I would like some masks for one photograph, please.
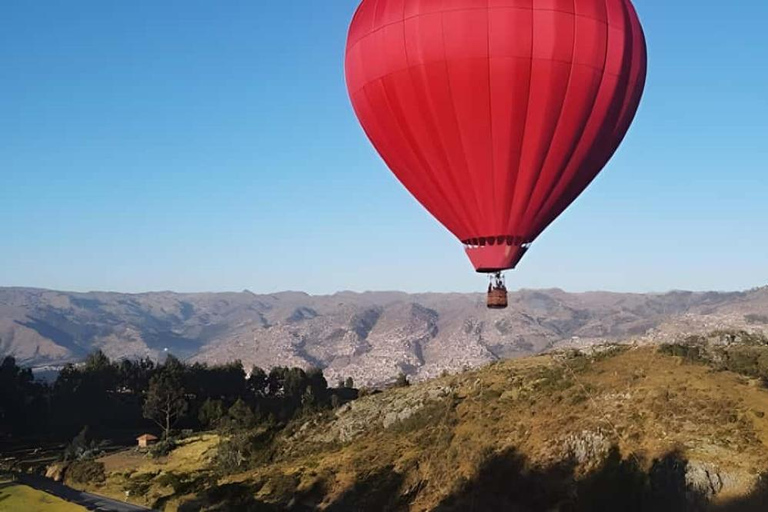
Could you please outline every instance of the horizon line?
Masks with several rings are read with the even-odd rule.
[[[400,290],[367,290],[363,291],[349,290],[341,290],[331,293],[311,293],[299,290],[283,290],[268,292],[255,292],[246,288],[241,290],[197,291],[152,290],[137,292],[130,292],[111,290],[69,290],[29,286],[8,286],[0,285],[0,291],[12,290],[25,291],[50,292],[68,294],[100,294],[131,295],[135,296],[168,294],[179,295],[204,295],[247,294],[259,297],[266,297],[280,295],[296,294],[319,298],[343,295],[399,294],[412,296],[423,295],[483,295],[484,291],[471,292],[459,291],[447,291],[443,292],[427,291],[411,292]],[[559,287],[510,289],[508,293],[553,291],[574,295],[597,293],[604,293],[620,295],[664,295],[676,293],[689,293],[693,294],[710,293],[727,294],[753,292],[768,287],[767,283],[746,289],[726,290],[703,290],[669,289],[665,291],[622,291],[602,289],[594,289],[579,291],[567,290]]]

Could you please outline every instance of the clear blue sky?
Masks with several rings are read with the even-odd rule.
[[[482,291],[485,279],[475,275],[459,243],[417,205],[388,172],[360,130],[347,99],[343,76],[344,41],[356,0],[131,0],[2,0],[0,16],[0,284],[76,290],[274,291],[293,288],[321,294],[339,290]],[[509,282],[514,287],[559,287],[569,290],[665,291],[671,289],[740,289],[768,283],[768,8],[765,0],[743,0],[737,3],[691,0],[635,0],[649,41],[650,73],[644,102],[626,142],[600,178],[537,242]]]

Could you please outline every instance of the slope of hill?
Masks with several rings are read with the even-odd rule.
[[[762,382],[700,364],[691,364],[650,347],[612,347],[589,355],[565,353],[494,363],[488,367],[362,398],[331,413],[303,419],[274,438],[255,443],[241,472],[223,477],[215,463],[218,448],[209,436],[187,442],[164,462],[147,462],[122,453],[102,459],[108,470],[106,482],[92,490],[118,496],[133,488],[133,498],[166,510],[480,511],[499,510],[532,511],[735,511],[766,510],[768,499],[768,416],[768,392]]]
[[[223,362],[241,358],[247,368],[256,365],[267,368],[278,365],[322,367],[330,381],[351,376],[359,386],[386,383],[402,371],[418,380],[506,358],[523,356],[564,345],[587,346],[596,342],[640,337],[650,342],[666,341],[687,334],[720,328],[761,329],[768,327],[768,288],[736,293],[704,293],[674,292],[665,294],[569,293],[558,290],[512,292],[508,311],[488,311],[482,294],[339,293],[331,296],[311,296],[301,293],[256,295],[249,292],[229,293],[178,294],[167,292],[132,295],[113,293],[69,293],[34,289],[0,288],[0,355],[13,355],[23,364],[41,366],[80,360],[89,352],[99,348],[112,358],[161,357],[165,351],[198,361]]]

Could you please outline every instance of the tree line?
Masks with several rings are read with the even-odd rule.
[[[125,441],[139,431],[159,430],[166,439],[174,429],[198,430],[225,427],[227,423],[249,425],[262,421],[277,425],[285,424],[298,415],[335,407],[358,396],[350,378],[337,388],[330,388],[321,370],[281,367],[272,368],[269,372],[255,366],[248,374],[240,361],[220,365],[188,364],[170,355],[160,364],[148,359],[112,361],[100,350],[89,355],[83,364],[67,364],[52,384],[41,383],[34,380],[31,370],[19,367],[13,357],[6,357],[0,364],[0,435],[7,437],[30,437],[57,440],[69,439],[86,426],[95,436],[117,438],[124,434]]]

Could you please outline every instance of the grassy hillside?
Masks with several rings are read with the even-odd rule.
[[[85,508],[67,502],[59,498],[23,485],[16,484],[10,481],[4,480],[0,477],[0,512],[85,512]]]
[[[362,398],[324,415],[302,419],[273,437],[263,428],[222,439],[212,436],[188,440],[165,460],[151,462],[125,453],[103,459],[109,476],[104,484],[90,489],[124,499],[128,489],[132,499],[167,510],[299,510],[360,511],[611,510],[714,510],[719,511],[768,510],[766,479],[761,476],[768,468],[768,394],[758,373],[739,374],[723,370],[724,358],[691,358],[670,349],[614,347],[589,355],[570,353],[497,363],[483,369]]]

